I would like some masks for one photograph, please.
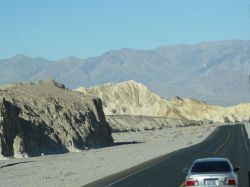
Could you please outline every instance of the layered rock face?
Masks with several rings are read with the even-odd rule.
[[[106,121],[102,106],[101,100],[97,97],[85,96],[83,94],[67,90],[64,86],[53,81],[46,81],[35,84],[19,84],[0,88],[0,155],[4,157],[14,156],[15,157],[34,156],[44,154],[51,154],[77,151],[91,147],[98,147],[112,144],[113,140],[111,135],[110,128]]]
[[[177,97],[173,99],[167,99],[163,98],[156,94],[152,92],[149,88],[142,84],[134,81],[127,81],[119,83],[115,84],[107,84],[99,85],[94,87],[86,88],[81,87],[75,90],[83,93],[87,94],[95,95],[101,98],[103,102],[104,107],[104,111],[106,115],[140,115],[144,116],[165,117],[180,120],[189,120],[215,122],[228,122],[245,121],[249,121],[250,117],[250,104],[241,104],[236,106],[228,107],[224,107],[213,105],[208,104],[194,99],[184,98]]]

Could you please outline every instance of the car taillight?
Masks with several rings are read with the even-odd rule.
[[[225,178],[225,184],[228,185],[236,185],[236,180],[234,178],[230,178],[229,177]]]
[[[191,179],[187,179],[185,183],[185,186],[195,186],[199,185],[198,180],[196,179],[189,178]]]

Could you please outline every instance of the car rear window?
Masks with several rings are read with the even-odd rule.
[[[230,172],[231,170],[231,168],[228,162],[224,161],[211,161],[213,162],[209,161],[211,162],[196,162],[193,166],[191,170],[191,172]]]

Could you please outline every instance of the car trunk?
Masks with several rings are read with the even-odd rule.
[[[191,176],[190,174],[189,178],[193,178],[198,180],[199,184],[198,186],[215,187],[219,186],[220,187],[232,187],[235,185],[226,185],[225,182],[225,178],[228,177],[233,177],[232,173],[230,172],[216,173],[212,172],[214,173],[191,173]]]

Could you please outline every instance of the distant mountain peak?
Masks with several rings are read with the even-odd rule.
[[[31,57],[26,55],[20,54],[18,54],[8,59],[10,61],[32,61],[36,62],[34,61],[40,61],[38,62],[43,61],[50,61],[46,59],[41,57]]]
[[[14,56],[10,58],[13,60],[21,60],[26,59],[30,59],[32,58],[26,55],[20,54],[16,54],[18,55],[14,55]]]
[[[69,56],[62,59],[62,61],[66,62],[70,62],[75,61],[73,62],[81,61],[83,60],[79,58],[74,56]]]

